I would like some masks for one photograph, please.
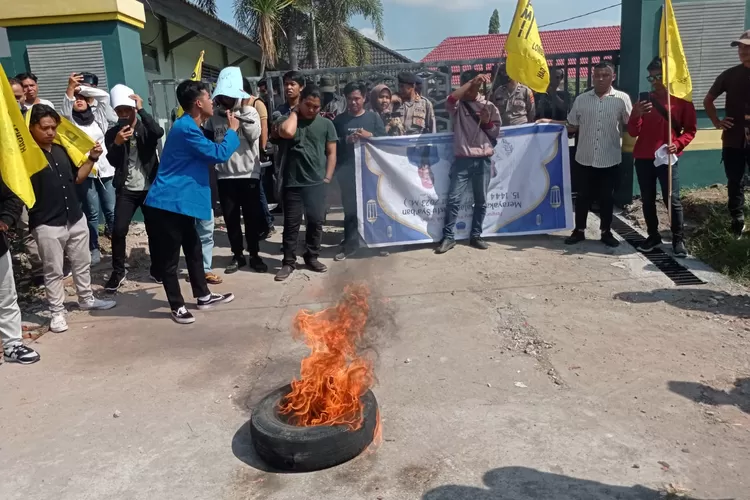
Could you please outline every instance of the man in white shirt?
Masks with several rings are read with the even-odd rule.
[[[54,104],[50,101],[38,97],[38,84],[37,86],[38,78],[32,72],[18,74],[15,78],[21,82],[25,96],[24,110],[27,110],[35,104],[43,104],[49,106],[54,109]]]
[[[601,242],[610,247],[620,246],[618,241],[611,233],[611,225],[613,214],[615,184],[622,158],[622,137],[626,128],[632,108],[631,100],[628,95],[611,87],[615,77],[614,67],[610,61],[602,61],[594,67],[593,80],[594,88],[577,97],[567,118],[569,131],[578,131],[578,141],[576,160],[581,166],[580,173],[580,187],[576,201],[575,230],[564,242],[570,245],[584,241],[588,214],[592,201],[597,199],[600,207],[601,231]]]

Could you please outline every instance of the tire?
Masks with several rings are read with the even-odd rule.
[[[302,472],[326,469],[345,462],[359,455],[372,442],[377,424],[378,414],[377,400],[370,390],[362,397],[364,420],[362,427],[355,431],[350,431],[347,425],[326,425],[303,427],[288,424],[279,417],[277,410],[279,401],[291,391],[291,386],[287,385],[272,392],[261,401],[253,411],[250,424],[252,442],[258,455],[269,465],[280,470]]]

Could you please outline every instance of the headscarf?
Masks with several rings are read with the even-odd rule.
[[[83,126],[87,126],[93,123],[95,119],[95,117],[90,105],[89,105],[87,101],[87,106],[85,111],[78,111],[74,109],[72,111],[72,117],[76,124]]]
[[[372,89],[370,93],[370,99],[369,103],[371,110],[379,114],[383,114],[391,110],[387,109],[384,110],[378,109],[379,103],[379,98],[382,90],[387,90],[392,95],[390,88],[384,84],[379,84]]]

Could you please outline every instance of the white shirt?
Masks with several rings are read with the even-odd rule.
[[[105,106],[91,107],[96,119],[90,125],[81,125],[76,122],[72,115],[74,99],[69,99],[66,94],[63,98],[62,111],[62,115],[69,120],[85,133],[93,140],[99,142],[103,150],[102,154],[92,170],[88,177],[93,178],[109,178],[113,177],[115,173],[115,169],[109,162],[107,158],[107,150],[105,145],[104,136],[106,130],[102,130],[101,122],[106,124],[108,120],[104,116]]]
[[[55,108],[54,104],[50,101],[45,99],[39,98],[39,103],[37,104],[41,104],[46,105],[54,109],[56,109]],[[25,111],[26,110],[30,109],[33,105],[33,104],[26,103],[24,106]]]
[[[578,143],[576,155],[576,161],[582,165],[600,168],[606,168],[618,165],[622,162],[622,138],[632,110],[631,100],[626,93],[612,88],[600,98],[593,89],[580,95],[575,100],[567,120],[570,125],[578,127]]]

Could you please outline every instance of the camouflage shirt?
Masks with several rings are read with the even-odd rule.
[[[411,101],[405,101],[398,105],[394,105],[392,113],[392,118],[400,118],[404,131],[403,135],[411,135],[432,133],[436,132],[435,114],[432,103],[426,98],[420,96]],[[390,133],[388,135],[395,135]]]
[[[510,93],[506,85],[500,86],[494,93],[491,100],[496,106],[500,112],[503,126],[517,125],[534,122],[536,112],[533,92],[527,87],[519,83],[515,87]]]

